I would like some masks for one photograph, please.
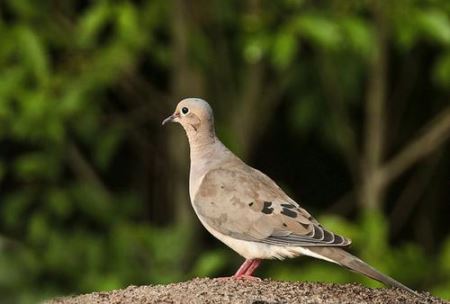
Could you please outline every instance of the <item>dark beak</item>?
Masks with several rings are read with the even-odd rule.
[[[177,118],[179,115],[178,116],[175,112],[175,114],[173,114],[162,121],[162,125],[164,125],[169,122],[173,122],[173,120]]]

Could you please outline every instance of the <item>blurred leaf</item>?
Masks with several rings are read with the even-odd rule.
[[[442,246],[441,251],[436,268],[437,271],[431,274],[431,277],[436,281],[440,281],[433,288],[431,292],[435,295],[441,297],[445,299],[450,299],[450,240],[450,236],[448,236]]]
[[[47,217],[44,213],[36,213],[38,214],[34,214],[31,220],[29,227],[28,235],[28,239],[31,243],[38,244],[42,244],[47,239],[49,230],[49,226],[48,225],[49,221]]]
[[[15,167],[15,173],[22,179],[28,181],[39,178],[52,178],[56,176],[59,169],[56,160],[52,158],[52,156],[46,153],[38,152],[25,154],[16,160]]]
[[[8,4],[9,7],[16,13],[20,16],[25,17],[30,17],[36,14],[36,8],[33,2],[30,2],[26,0],[7,0]],[[42,9],[46,9],[47,8],[45,4],[40,4],[42,5]]]
[[[21,51],[24,60],[35,78],[41,83],[45,83],[48,81],[49,73],[49,65],[47,56],[45,48],[41,39],[32,29],[25,27],[18,27],[16,31],[17,34],[18,44],[17,48]]]
[[[118,146],[123,138],[123,133],[120,129],[116,128],[117,129],[110,129],[106,132],[103,132],[103,135],[101,135],[96,148],[96,162],[100,168],[105,169],[109,164],[116,151]]]
[[[4,215],[2,219],[3,222],[6,227],[12,230],[18,229],[22,227],[23,223],[22,219],[26,217],[26,212],[32,202],[32,194],[30,190],[23,190],[25,191],[14,192],[10,194],[3,198],[2,204],[0,206],[2,209]]]
[[[102,51],[96,55],[95,64],[89,67],[89,79],[85,79],[87,85],[91,86],[94,84],[101,87],[102,86],[110,85],[120,77],[122,73],[130,67],[133,63],[133,53],[127,47],[117,43],[102,49]]]
[[[349,276],[349,272],[336,265],[330,264],[330,263],[305,256],[303,263],[307,265],[297,266],[292,265],[296,262],[287,262],[282,263],[278,262],[275,268],[270,272],[270,277],[277,280],[298,281],[323,282],[342,283],[347,283],[352,281],[353,276]]]
[[[297,42],[296,38],[294,34],[285,30],[282,31],[276,36],[272,53],[272,60],[275,65],[280,69],[284,69],[291,63],[293,59],[296,54],[298,48],[297,46]]]
[[[205,253],[201,255],[192,268],[192,272],[193,276],[203,277],[207,277],[214,276],[222,269],[223,269],[226,264],[226,260],[227,256],[223,250],[214,250]]]
[[[353,18],[349,17],[342,20],[341,24],[343,31],[344,38],[349,40],[351,47],[365,58],[370,58],[375,48],[374,34],[373,31],[366,22],[359,18]]]
[[[72,208],[72,204],[67,193],[63,189],[59,188],[55,188],[48,191],[47,198],[46,202],[51,213],[52,213],[59,219],[63,219],[67,218],[69,214],[73,211]]]
[[[99,223],[105,224],[110,222],[115,215],[111,212],[113,209],[112,202],[108,194],[104,189],[97,187],[93,184],[86,181],[84,181],[79,184],[74,185],[71,189],[71,194],[77,207],[84,213],[85,217],[89,218]]]
[[[138,15],[134,6],[126,2],[118,6],[117,9],[118,16],[117,20],[118,28],[118,32],[122,39],[126,41],[131,46],[142,45],[145,41],[144,37],[141,32],[141,29],[138,23],[139,20]]]
[[[379,257],[383,256],[386,251],[388,246],[387,242],[388,236],[388,228],[386,220],[383,215],[379,211],[375,210],[368,210],[363,212],[360,220],[361,224],[361,232],[364,237],[361,241],[366,249],[366,255],[369,259],[378,260]]]
[[[94,5],[88,10],[86,12],[80,19],[77,26],[77,38],[78,44],[82,47],[89,47],[95,44],[97,37],[102,29],[106,24],[111,16],[111,10],[106,1],[96,1]]]
[[[386,251],[390,254],[386,255],[385,260],[387,267],[391,273],[395,274],[396,279],[402,282],[409,282],[414,285],[418,285],[426,274],[432,274],[432,264],[423,250],[415,244],[407,244],[392,250]],[[414,267],[407,267],[407,265],[414,265]]]
[[[439,264],[444,274],[445,273],[450,274],[450,235],[446,240],[442,246],[442,250],[439,259]],[[449,282],[450,280],[450,275],[449,277]]]
[[[244,47],[244,57],[248,63],[255,63],[261,60],[266,53],[268,46],[268,37],[263,33],[259,33],[257,34],[253,34],[248,36],[245,42]]]
[[[85,104],[86,93],[85,88],[80,84],[75,83],[77,82],[72,82],[66,88],[63,96],[60,101],[59,106],[59,113],[64,117],[71,118],[82,113],[86,115]]]
[[[340,45],[342,38],[336,23],[328,18],[318,15],[309,15],[305,14],[305,15],[298,17],[297,22],[296,20],[297,29],[301,35],[305,37],[322,48],[332,50],[337,49]]]
[[[439,10],[421,10],[418,14],[418,21],[424,34],[428,37],[432,38],[436,41],[445,45],[450,46],[450,23],[449,16],[443,12]]]
[[[440,284],[433,288],[431,292],[432,294],[447,300],[450,299],[450,280],[447,282],[445,282]]]
[[[0,97],[2,101],[0,104],[0,117],[8,117],[7,114],[11,113],[10,106],[10,102],[5,101],[17,93],[17,91],[21,90],[21,84],[22,86],[25,74],[25,69],[21,66],[14,66],[16,67],[5,68],[0,75]]]
[[[449,89],[450,87],[450,51],[441,56],[437,61],[435,64],[433,74],[435,81],[439,84],[445,89]]]
[[[409,49],[421,40],[426,40],[433,41],[439,44],[446,46],[450,45],[450,22],[448,14],[438,9],[419,9],[412,7],[408,7],[399,17],[394,19],[395,27],[400,43],[405,49]]]

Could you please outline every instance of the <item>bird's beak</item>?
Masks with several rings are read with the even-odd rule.
[[[171,115],[162,121],[162,125],[164,125],[169,122],[174,122],[175,119],[179,118],[179,114],[177,113],[175,113]]]

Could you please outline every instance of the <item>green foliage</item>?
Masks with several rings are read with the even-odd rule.
[[[433,288],[433,292],[442,296],[443,298],[450,299],[450,242],[450,238],[448,238],[442,246],[442,250],[438,262],[440,273],[439,271],[438,278],[440,279],[440,283],[439,283]]]
[[[273,45],[272,58],[273,64],[281,69],[285,69],[292,61],[298,49],[297,40],[294,34],[287,30],[283,30],[275,37]]]
[[[227,260],[228,256],[224,249],[220,249],[218,250],[214,250],[207,252],[203,253],[197,260],[193,266],[192,271],[192,276],[205,277],[212,276],[210,277],[217,276],[220,272],[220,271],[224,269],[227,264]]]
[[[439,84],[445,89],[449,89],[450,87],[450,51],[447,51],[447,53],[443,54],[438,61],[434,67],[434,77],[435,81]]]

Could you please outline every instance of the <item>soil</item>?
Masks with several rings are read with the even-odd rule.
[[[302,282],[286,282],[267,280],[237,280],[229,278],[221,279],[198,278],[190,281],[166,285],[130,286],[125,289],[108,292],[97,292],[84,295],[67,297],[50,300],[46,304],[101,304],[136,303],[140,304],[149,303],[165,303],[169,304],[186,303],[206,303],[210,304],[219,303],[254,304],[308,303],[337,303],[341,304],[348,303],[434,303],[450,303],[432,296],[428,293],[422,293],[423,298],[418,297],[399,289],[389,288],[382,288],[378,289],[368,288],[358,284],[337,284]]]

